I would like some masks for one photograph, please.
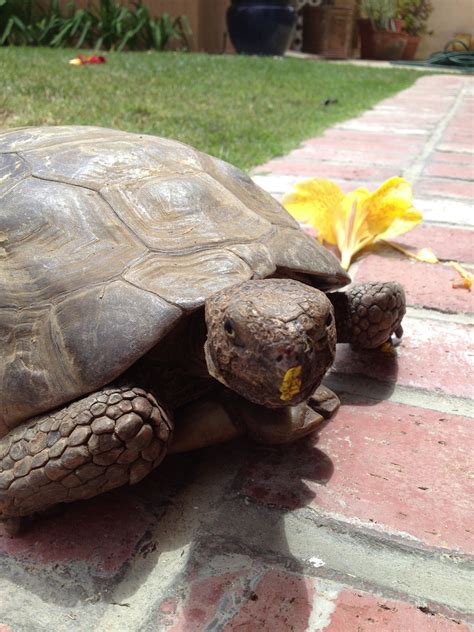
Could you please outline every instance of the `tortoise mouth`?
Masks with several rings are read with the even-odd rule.
[[[240,359],[234,358],[230,365],[226,366],[219,362],[219,358],[214,359],[210,344],[206,342],[205,353],[209,374],[223,385],[249,401],[270,408],[282,408],[296,405],[307,400],[320,383],[323,376],[333,359],[333,355],[328,347],[324,350],[318,352],[319,359],[317,363],[312,352],[303,357],[298,353],[299,357],[285,358],[280,362],[263,361],[261,357],[253,355]],[[323,369],[321,370],[321,358],[325,358]]]

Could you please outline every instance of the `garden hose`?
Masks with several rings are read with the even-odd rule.
[[[432,54],[427,61],[428,64],[445,66],[450,66],[462,68],[474,68],[474,52],[470,51],[467,45],[462,40],[452,39],[446,45],[443,51]],[[453,50],[448,50],[454,45],[461,45],[465,50],[461,51]]]
[[[474,52],[470,50],[464,41],[457,39],[452,39],[447,42],[443,51],[433,53],[427,60],[421,61],[409,61],[401,60],[391,61],[390,63],[396,65],[408,65],[429,67],[432,66],[437,66],[441,68],[448,68],[452,70],[458,70],[463,73],[474,73]],[[454,50],[449,50],[455,45],[462,46],[465,50],[460,51]]]

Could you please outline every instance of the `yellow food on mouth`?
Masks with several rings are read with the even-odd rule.
[[[280,399],[283,401],[287,401],[291,400],[294,396],[300,393],[301,387],[301,380],[302,366],[295,366],[287,370],[283,378],[282,382],[280,386]]]

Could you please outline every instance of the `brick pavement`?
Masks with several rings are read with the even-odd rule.
[[[23,536],[14,540],[0,536],[0,632],[67,631],[182,632],[208,630],[250,632],[317,631],[462,632],[472,629],[472,555],[474,543],[472,521],[472,371],[472,293],[450,287],[456,273],[448,266],[415,263],[394,252],[376,252],[354,265],[355,279],[400,279],[406,286],[409,306],[403,341],[396,355],[358,354],[343,344],[326,382],[338,390],[344,402],[336,417],[311,438],[285,447],[256,446],[242,440],[196,453],[169,457],[159,469],[137,486],[70,506],[33,523]],[[322,176],[337,180],[346,191],[362,184],[373,188],[390,175],[402,174],[413,182],[417,206],[425,212],[425,224],[398,240],[406,246],[431,246],[442,260],[456,259],[473,269],[472,215],[474,79],[459,76],[439,75],[420,78],[415,85],[359,117],[336,126],[282,158],[276,158],[254,172],[255,181],[278,197],[299,177]]]

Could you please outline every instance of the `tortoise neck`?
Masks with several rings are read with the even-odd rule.
[[[204,352],[204,345],[206,338],[206,329],[203,310],[199,310],[186,317],[160,342],[128,370],[144,385],[154,391],[159,401],[169,408],[174,409],[181,405],[198,398],[212,386],[214,382],[210,377],[207,368]]]
[[[337,343],[342,343],[349,342],[351,326],[351,317],[348,298],[345,292],[339,291],[341,292],[329,292],[326,294],[333,306],[335,314],[335,319],[337,339]]]

